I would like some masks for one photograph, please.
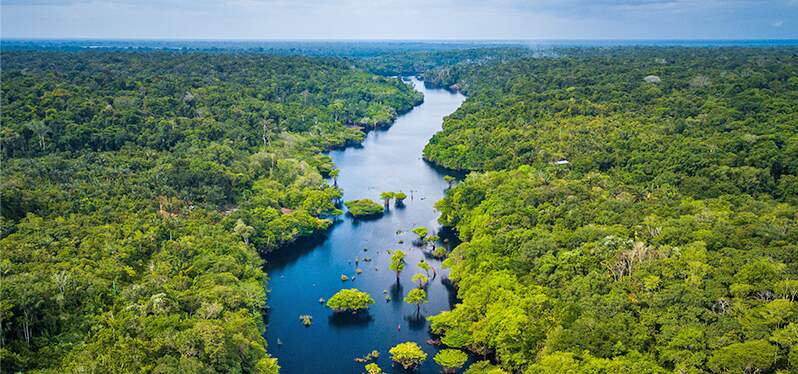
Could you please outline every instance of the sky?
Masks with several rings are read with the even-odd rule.
[[[288,40],[295,39],[460,40],[623,39],[798,39],[798,0],[468,0],[160,0],[0,0],[0,34],[1,38],[182,39],[269,39]]]

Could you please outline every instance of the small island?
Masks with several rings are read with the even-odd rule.
[[[376,303],[368,293],[360,291],[357,289],[353,288],[351,289],[344,289],[339,291],[328,300],[326,305],[335,312],[339,313],[348,311],[355,314],[362,310],[366,310],[370,305]]]
[[[382,205],[369,199],[361,199],[355,200],[346,201],[345,204],[348,209],[349,214],[350,214],[356,218],[365,218],[381,216],[384,212],[384,209]]]

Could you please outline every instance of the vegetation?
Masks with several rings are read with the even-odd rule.
[[[394,198],[396,193],[392,192],[388,191],[389,192],[382,192],[379,197],[383,200],[385,208],[389,208],[390,200]]]
[[[795,186],[798,179],[798,105],[798,63],[794,48],[614,48],[563,50],[558,57],[514,60],[488,65],[459,65],[450,71],[450,78],[471,95],[464,106],[445,120],[444,130],[435,136],[425,150],[425,157],[448,167],[474,171],[438,204],[443,224],[455,227],[463,242],[446,259],[461,302],[452,310],[430,318],[444,345],[494,357],[498,367],[478,362],[468,372],[771,372],[795,370],[798,317],[794,288],[798,277],[798,203]],[[659,83],[643,80],[648,74],[660,77]]]
[[[403,192],[399,191],[401,192],[395,192],[394,194],[395,204],[400,206],[403,205],[404,201],[407,197],[407,194]]]
[[[346,201],[345,204],[348,209],[349,214],[357,218],[372,217],[382,215],[384,212],[384,208],[379,204],[369,199],[361,199],[357,200]]]
[[[408,292],[404,299],[406,303],[416,305],[417,307],[417,313],[420,313],[420,305],[428,302],[426,291],[422,288],[414,288]]]
[[[440,365],[445,373],[455,373],[458,369],[462,368],[466,361],[467,361],[468,357],[465,353],[459,350],[453,349],[443,349],[434,356],[434,361],[439,365]]]
[[[429,231],[426,227],[422,226],[418,226],[420,227],[413,228],[412,231],[414,233],[422,240],[428,235]]]
[[[3,157],[0,220],[0,322],[0,371],[107,372],[277,372],[277,362],[266,353],[262,312],[265,305],[265,280],[258,251],[267,252],[329,226],[341,191],[323,182],[333,165],[321,151],[363,140],[362,128],[381,126],[422,100],[419,94],[398,79],[378,77],[353,69],[343,61],[242,53],[2,51],[0,152]]]
[[[404,259],[406,254],[401,250],[394,250],[391,256],[390,261],[389,268],[396,273],[397,281],[398,282],[401,271],[405,268],[406,263]]]
[[[376,303],[368,293],[360,291],[354,288],[350,289],[343,289],[339,291],[329,299],[326,304],[329,308],[336,312],[343,312],[348,311],[354,314],[363,310],[367,310],[370,305]]]
[[[412,276],[412,281],[417,284],[418,289],[419,288],[425,288],[429,281],[428,276],[420,273],[417,273]]]
[[[405,369],[413,369],[427,359],[427,355],[416,342],[405,342],[396,345],[389,350],[389,352],[393,361],[399,364]]]
[[[370,363],[364,366],[367,374],[379,374],[383,373],[382,369],[375,363]]]

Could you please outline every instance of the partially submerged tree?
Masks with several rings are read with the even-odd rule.
[[[427,355],[416,342],[404,342],[392,347],[389,352],[393,361],[401,365],[405,369],[415,368],[427,359]]]
[[[329,173],[329,176],[333,179],[334,185],[335,186],[337,187],[337,179],[340,174],[340,169],[336,169],[332,169]]]
[[[404,268],[406,263],[404,259],[406,254],[401,250],[395,250],[391,255],[391,261],[389,266],[390,270],[394,271],[396,274],[397,282],[399,281],[399,277],[401,272]]]
[[[417,284],[418,288],[424,288],[427,284],[429,280],[428,277],[423,274],[419,273],[417,273],[412,276],[412,281]]]
[[[344,289],[339,291],[328,300],[326,304],[329,308],[336,312],[350,311],[354,314],[362,310],[367,310],[370,305],[376,302],[373,299],[368,293],[360,291],[357,289],[351,288],[353,289]]]
[[[404,194],[406,193],[399,191],[401,192],[397,192],[394,194],[395,204],[400,206],[404,204],[404,200],[407,198],[407,194]]]
[[[453,349],[443,349],[435,355],[433,359],[436,363],[442,367],[444,373],[455,373],[459,369],[463,367],[468,358],[467,354],[459,350]]]
[[[370,364],[365,365],[365,369],[367,373],[368,374],[379,374],[383,373],[382,369],[375,363],[368,363]]]
[[[422,226],[420,226],[412,229],[411,231],[417,235],[422,240],[428,235],[429,231],[426,227]]]
[[[421,288],[414,288],[406,295],[404,299],[407,303],[417,305],[417,314],[420,313],[420,305],[428,302],[427,295],[425,290]]]
[[[377,203],[369,199],[361,199],[357,200],[352,200],[345,202],[346,207],[348,208],[349,214],[357,218],[366,217],[371,217],[381,215],[384,213],[384,208]]]
[[[451,188],[453,183],[456,179],[454,177],[447,175],[443,177],[444,181],[447,182],[448,186],[448,188]]]
[[[395,197],[395,193],[394,192],[386,191],[387,192],[382,192],[379,197],[383,200],[385,208],[389,207],[390,200],[394,198]]]
[[[430,271],[432,267],[423,259],[416,265],[420,268],[425,271],[427,277],[429,278],[429,271]]]

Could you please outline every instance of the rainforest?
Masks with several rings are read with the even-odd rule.
[[[236,44],[186,41],[183,49],[130,41],[106,41],[100,50],[80,41],[4,42],[2,49],[0,136],[0,372],[178,373],[433,372],[480,374],[523,373],[788,373],[798,369],[798,47],[789,44],[737,45],[624,45],[491,43],[339,42]]]

